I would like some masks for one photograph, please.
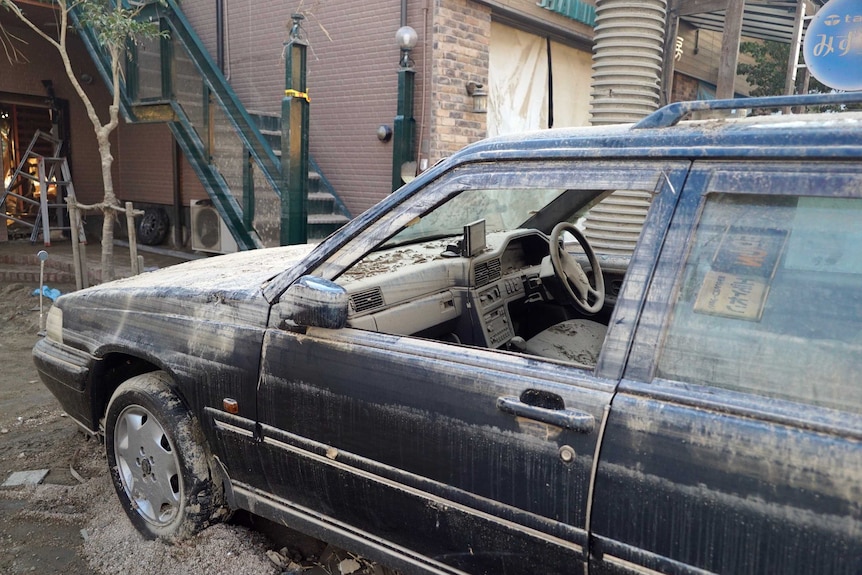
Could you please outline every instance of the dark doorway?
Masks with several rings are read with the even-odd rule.
[[[27,150],[37,131],[41,131],[58,137],[64,144],[60,153],[68,156],[68,101],[53,98],[53,90],[50,82],[46,81],[47,97],[10,94],[0,92],[0,173],[3,177],[4,189],[11,185],[17,187],[11,191],[20,196],[37,199],[41,192],[38,188],[38,183],[20,179],[13,183],[10,178],[23,160],[22,170],[38,178],[38,164],[35,158],[26,159]],[[22,201],[18,196],[8,195],[3,207],[6,215],[25,220],[34,219],[36,215],[32,204]],[[37,140],[32,151],[43,156],[52,156],[55,152],[49,141]],[[11,233],[14,233],[15,223],[12,219],[6,221]]]

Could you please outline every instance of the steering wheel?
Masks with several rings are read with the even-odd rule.
[[[561,222],[554,227],[550,239],[550,258],[555,273],[564,287],[572,303],[585,312],[590,314],[598,312],[603,306],[605,298],[605,291],[602,271],[596,254],[581,231],[573,224],[566,222]],[[585,252],[593,272],[595,287],[592,286],[586,274],[576,259],[566,251],[562,241],[562,235],[565,231],[572,234]]]

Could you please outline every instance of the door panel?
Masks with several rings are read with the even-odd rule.
[[[668,573],[858,573],[862,571],[862,402],[857,375],[862,366],[862,305],[858,298],[862,264],[857,247],[862,220],[862,171],[846,164],[754,166],[730,169],[719,163],[695,165],[673,221],[639,322],[625,376],[614,399],[602,445],[592,518],[592,564],[596,572],[630,572],[632,566]]]
[[[274,330],[267,335],[260,389],[260,417],[263,433],[263,456],[271,491],[277,496],[374,535],[464,569],[492,572],[557,572],[570,569],[583,559],[586,502],[599,420],[613,388],[574,368],[509,354],[351,329],[333,331],[309,329],[306,335]],[[524,391],[559,399],[564,409],[525,407],[510,409]],[[595,425],[564,427],[559,419],[594,419]]]
[[[323,531],[351,534],[378,547],[395,546],[473,573],[567,573],[584,567],[589,503],[598,435],[636,325],[643,293],[689,166],[689,162],[558,161],[529,163],[500,161],[459,167],[391,210],[307,273],[338,282],[352,296],[353,314],[346,329],[291,328],[289,304],[276,303],[271,318],[274,327],[265,338],[258,398],[262,456],[270,491],[282,505],[328,526]],[[487,237],[526,232],[539,239],[561,221],[574,221],[613,190],[645,191],[658,196],[647,217],[649,227],[631,260],[621,255],[606,261],[627,279],[597,320],[609,326],[595,372],[538,357],[445,342],[500,346],[508,339],[485,341],[486,319],[475,317],[481,289],[488,290],[468,259],[436,269],[439,285],[420,294],[438,293],[441,288],[472,295],[454,301],[462,322],[436,333],[415,332],[396,321],[400,335],[355,329],[393,329],[367,318],[367,301],[378,302],[394,315],[414,272],[421,284],[430,261],[423,254],[444,258],[467,225],[483,218],[488,226]],[[499,294],[508,293],[507,314],[493,317],[511,326],[512,350],[535,333],[576,313],[540,288],[541,243],[513,244],[503,268],[518,281],[499,284]],[[267,286],[275,300],[298,276],[288,275]],[[402,258],[401,249],[417,257]]]
[[[862,568],[862,524],[859,502],[862,495],[858,480],[862,473],[859,441],[833,437],[825,430],[816,433],[784,422],[769,421],[764,410],[754,419],[751,413],[770,407],[756,404],[735,413],[725,413],[734,393],[727,392],[725,406],[719,397],[692,405],[689,389],[669,384],[625,382],[614,402],[601,454],[592,527],[597,536],[593,557],[609,556],[600,572],[613,572],[612,556],[630,560],[638,556],[648,568],[670,573],[695,573],[691,567],[719,573],[859,573]]]

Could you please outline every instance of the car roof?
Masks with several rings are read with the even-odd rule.
[[[846,158],[862,158],[862,112],[831,112],[807,114],[788,114],[727,117],[706,120],[680,121],[681,117],[693,111],[757,109],[801,105],[835,105],[836,101],[862,102],[862,92],[849,94],[721,100],[711,102],[685,102],[665,107],[636,124],[551,129],[490,138],[467,147],[450,158],[457,163],[520,158],[607,158],[636,157],[664,159],[797,157]]]

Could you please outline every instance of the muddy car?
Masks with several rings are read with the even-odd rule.
[[[131,520],[145,536],[175,539],[194,533],[235,508],[251,511],[409,573],[862,573],[862,113],[841,113],[680,121],[690,110],[861,102],[860,94],[672,104],[633,126],[551,130],[479,142],[437,165],[318,245],[243,252],[189,263],[63,295],[49,312],[46,335],[33,350],[40,375],[71,417],[92,434],[103,434],[114,486]],[[620,250],[617,223],[589,231],[599,209],[622,196],[642,197],[649,207],[641,233]]]

